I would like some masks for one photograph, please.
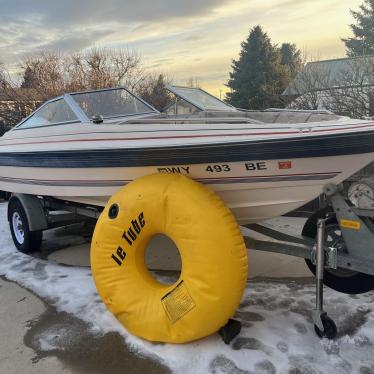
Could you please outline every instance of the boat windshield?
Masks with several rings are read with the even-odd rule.
[[[95,116],[101,116],[106,119],[152,113],[156,114],[158,112],[149,105],[135,96],[125,89],[121,88],[117,89],[112,89],[71,94],[71,96],[84,112],[89,119],[93,118]]]
[[[201,110],[206,111],[238,111],[234,107],[222,101],[214,96],[203,90],[199,88],[195,88],[175,86],[167,86],[168,90],[178,97],[190,103],[195,106]]]

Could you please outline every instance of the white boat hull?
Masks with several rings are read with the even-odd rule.
[[[229,206],[239,223],[244,224],[261,221],[287,213],[305,204],[320,195],[325,185],[329,183],[338,184],[369,163],[374,159],[374,153],[354,155],[289,159],[283,160],[266,160],[203,164],[196,164],[172,166],[119,167],[91,168],[44,168],[0,166],[1,188],[8,191],[53,197],[63,200],[97,206],[104,206],[112,195],[127,183],[144,175],[167,172],[182,173],[213,188]]]

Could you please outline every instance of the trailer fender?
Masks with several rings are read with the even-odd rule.
[[[247,281],[247,251],[238,225],[229,209],[224,203],[212,190],[185,176],[173,174],[156,174],[140,178],[127,185],[112,197],[100,217],[96,226],[91,247],[91,268],[98,292],[109,309],[125,327],[131,333],[148,340],[161,342],[182,343],[202,338],[219,330],[234,314],[240,302]],[[160,284],[146,268],[144,257],[148,242],[155,234],[164,234],[173,240],[180,253],[182,264],[182,269],[178,280],[172,285]]]
[[[44,230],[48,229],[48,225],[45,213],[40,199],[33,195],[21,194],[12,194],[9,203],[9,205],[12,199],[18,199],[22,205],[27,217],[28,222],[30,231],[37,231]],[[8,215],[8,221],[10,220],[9,213]]]

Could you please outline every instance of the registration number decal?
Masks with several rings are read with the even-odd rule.
[[[264,161],[257,161],[253,162],[240,162],[228,163],[202,164],[189,165],[179,166],[173,166],[157,167],[157,172],[162,173],[181,174],[194,175],[194,176],[207,173],[214,174],[237,173],[243,175],[242,172],[254,172],[270,170],[271,163]],[[287,161],[281,166],[281,162],[278,163],[280,169],[287,169],[292,167],[291,161]]]

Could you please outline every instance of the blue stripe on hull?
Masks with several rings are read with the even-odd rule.
[[[262,160],[322,157],[368,153],[374,152],[374,131],[293,138],[288,138],[228,143],[147,148],[74,150],[58,151],[12,152],[0,152],[0,166],[58,168],[84,168],[117,167],[163,166],[174,165],[199,164]]]

